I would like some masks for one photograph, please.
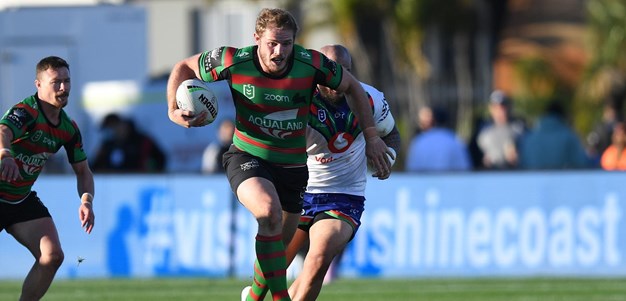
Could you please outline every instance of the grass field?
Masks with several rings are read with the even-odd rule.
[[[558,300],[603,301],[626,300],[626,279],[539,278],[470,278],[466,279],[425,279],[403,280],[359,279],[341,279],[324,287],[318,301],[414,301],[418,300],[431,301],[493,301],[497,300],[510,301],[543,301]],[[241,288],[248,284],[248,281],[236,280],[190,278],[186,279],[104,279],[82,280],[56,280],[43,300],[48,301],[144,301],[186,300],[218,301],[227,300],[238,301]],[[21,283],[17,281],[0,281],[0,300],[18,300]]]

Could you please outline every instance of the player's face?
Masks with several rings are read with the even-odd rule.
[[[60,68],[56,69],[50,68],[45,71],[39,73],[37,79],[34,81],[37,88],[38,96],[41,100],[57,108],[62,108],[67,105],[71,86],[69,71],[67,68]]]
[[[255,41],[258,48],[258,55],[261,66],[264,72],[274,75],[282,75],[286,70],[288,66],[288,58],[292,55],[294,44],[294,34],[293,30],[287,29],[278,29],[269,27],[261,36],[255,33]]]

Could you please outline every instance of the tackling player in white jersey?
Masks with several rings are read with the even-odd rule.
[[[325,87],[318,87],[319,93],[313,102],[307,135],[307,166],[309,170],[309,178],[304,199],[303,213],[301,217],[298,230],[287,249],[287,256],[290,261],[302,246],[309,240],[309,248],[301,272],[289,288],[289,293],[293,300],[315,300],[319,294],[326,274],[333,259],[341,253],[358,229],[365,202],[365,190],[368,174],[365,151],[366,141],[356,118],[347,105],[344,95]],[[395,122],[383,93],[368,85],[362,84],[369,96],[377,131],[394,155],[390,158],[393,163],[400,146],[400,134],[395,126]],[[351,57],[346,48],[340,45],[327,45],[320,51],[343,66],[347,70],[351,69]],[[387,179],[375,172],[374,176],[382,180]]]

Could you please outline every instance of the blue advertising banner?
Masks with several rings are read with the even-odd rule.
[[[560,172],[556,173],[472,173],[419,175],[395,174],[387,180],[368,179],[366,208],[359,231],[344,253],[340,266],[340,274],[350,277],[423,277],[450,276],[460,277],[508,275],[513,276],[626,276],[626,227],[622,205],[626,198],[625,175],[621,173],[591,172]],[[74,177],[43,175],[35,187],[43,202],[48,206],[58,228],[66,259],[58,273],[57,278],[90,277],[183,277],[192,276],[215,277],[251,277],[256,223],[251,216],[235,199],[224,176],[176,175],[96,175],[95,228],[91,235],[84,234],[78,220],[78,200]],[[0,235],[0,278],[23,278],[34,261],[28,252],[3,230]]]

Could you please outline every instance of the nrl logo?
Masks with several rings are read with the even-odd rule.
[[[318,120],[323,123],[324,122],[325,122],[327,118],[327,114],[326,110],[322,109],[321,108],[318,112]]]
[[[249,84],[245,84],[244,86],[243,84],[243,94],[249,99],[253,99],[255,95],[255,90],[253,85]]]

